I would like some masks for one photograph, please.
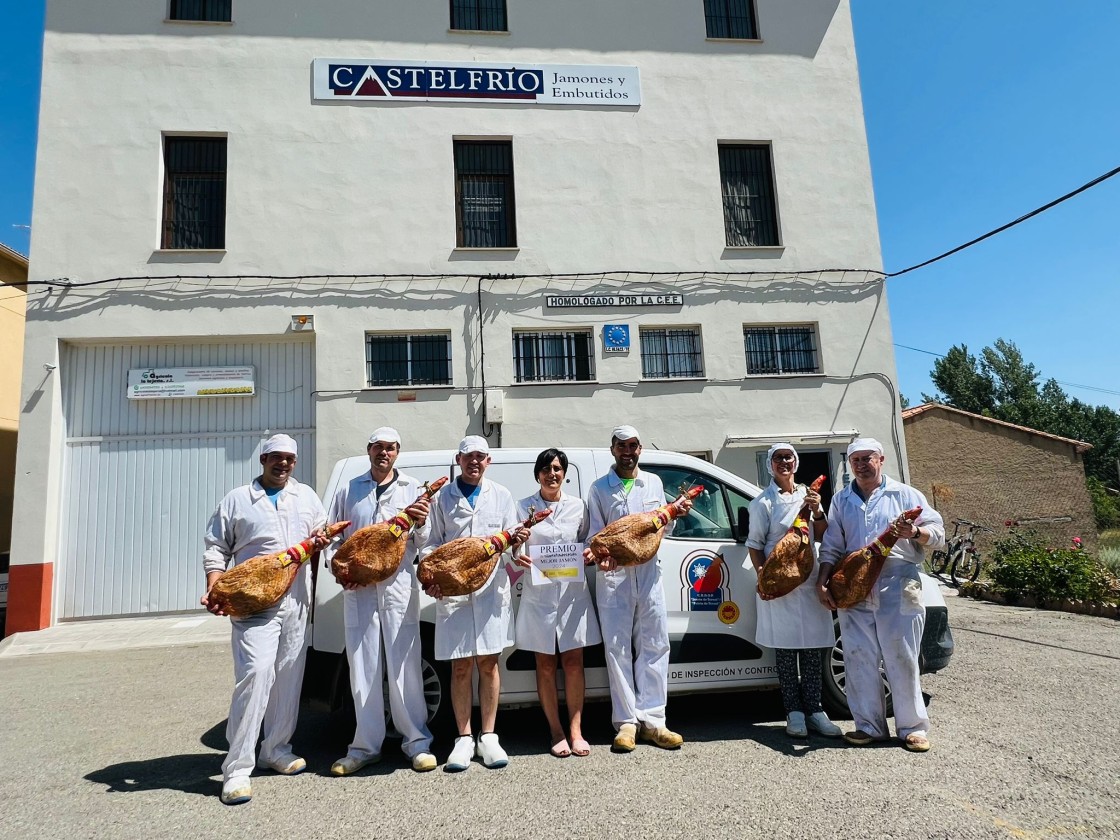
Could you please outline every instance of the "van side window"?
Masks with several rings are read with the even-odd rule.
[[[735,533],[735,540],[745,543],[749,529],[749,507],[751,499],[727,486],[727,498],[732,510],[732,521]]]
[[[735,536],[723,486],[721,482],[684,468],[644,465],[640,468],[657,474],[664,484],[666,500],[671,502],[681,493],[681,487],[703,486],[703,491],[695,498],[693,508],[688,517],[677,520],[671,539],[733,540]]]

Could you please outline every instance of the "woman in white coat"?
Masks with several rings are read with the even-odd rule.
[[[796,589],[782,597],[770,598],[757,594],[757,620],[756,639],[758,644],[775,649],[780,686],[787,717],[786,733],[795,737],[807,737],[809,729],[830,737],[839,737],[843,732],[828,719],[821,706],[823,648],[831,648],[835,640],[831,613],[820,603],[815,590],[815,573]],[[767,452],[767,469],[773,479],[764,492],[751,503],[749,510],[750,523],[747,544],[751,561],[758,573],[777,543],[787,532],[802,507],[808,504],[813,516],[813,542],[821,540],[827,525],[818,494],[793,480],[800,460],[793,446],[787,443],[775,443]]]
[[[531,573],[522,577],[522,593],[516,620],[516,637],[519,648],[535,652],[537,692],[550,730],[551,754],[556,757],[588,756],[591,748],[582,735],[581,722],[584,694],[583,648],[601,642],[601,635],[586,580],[567,582],[534,583]],[[530,507],[536,510],[551,509],[553,514],[534,527],[518,561],[521,567],[531,568],[528,546],[585,542],[588,529],[588,511],[584,500],[562,492],[568,463],[566,453],[551,447],[539,454],[534,467],[534,474],[540,486],[539,492],[518,502],[518,517],[523,520],[528,517]],[[565,696],[569,720],[570,745],[560,721],[556,679],[558,658],[564,673]]]

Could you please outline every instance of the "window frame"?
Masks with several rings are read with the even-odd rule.
[[[422,330],[412,331],[390,330],[366,330],[364,334],[365,364],[364,389],[397,389],[446,388],[454,386],[454,377],[452,335],[451,330]],[[376,338],[402,338],[406,340],[406,376],[404,381],[373,381],[374,365],[371,350],[373,346],[371,340]],[[428,382],[416,381],[413,369],[414,339],[440,337],[445,339],[446,357],[442,360],[446,365],[446,382]],[[420,362],[430,360],[414,360]],[[399,363],[400,360],[390,360]]]
[[[159,227],[159,251],[213,252],[226,250],[226,224],[228,216],[228,157],[229,151],[228,136],[224,134],[210,134],[164,133],[161,137],[161,166],[163,185],[161,193],[161,207]],[[206,141],[220,141],[223,162],[220,172],[220,221],[202,223],[197,219],[190,221],[178,218],[176,200],[178,192],[175,179],[192,176],[201,181],[217,181],[218,169],[207,170],[172,169],[169,162],[171,146],[177,143],[195,142],[202,143]],[[183,235],[181,228],[193,223],[217,232],[217,239],[207,240],[197,247],[184,244],[176,235]]]
[[[453,163],[455,179],[456,250],[513,250],[518,248],[517,239],[515,170],[512,137],[453,137]],[[487,179],[500,179],[504,185],[502,201],[506,219],[503,244],[467,244],[466,214],[464,210],[464,185],[475,179],[482,184]],[[464,173],[460,171],[460,150],[474,148],[493,147],[503,147],[508,150],[508,173]]]
[[[456,25],[456,5],[473,4],[473,13],[481,25],[483,12],[481,7],[484,0],[449,0],[449,31],[457,33],[486,33],[509,34],[508,0],[500,0],[501,6],[501,18],[502,28],[468,28]]]
[[[214,9],[225,3],[228,17],[214,17],[210,16],[190,17],[176,16],[177,7],[186,0],[168,0],[167,11],[167,21],[177,23],[227,24],[232,24],[232,10],[233,0],[193,0],[205,9]]]
[[[781,323],[743,324],[743,338],[744,358],[747,378],[755,378],[809,376],[819,376],[824,374],[824,369],[819,324],[815,322],[795,323]],[[787,353],[795,352],[788,348],[780,348],[778,342],[779,331],[788,331],[799,330],[807,330],[812,343],[811,349],[815,365],[814,370],[784,370]],[[768,330],[773,340],[770,351],[773,355],[778,369],[775,371],[751,372],[751,361],[748,343],[748,332]]]
[[[595,341],[592,327],[575,327],[566,329],[550,329],[540,330],[528,328],[515,328],[512,332],[512,356],[514,379],[515,385],[576,384],[597,382],[595,364]],[[575,368],[576,376],[572,378],[522,378],[527,360],[518,356],[523,337],[535,337],[538,341],[547,338],[561,338],[566,343],[571,340],[571,354],[566,353],[569,347],[565,346],[565,356],[544,356],[537,354],[532,359],[534,366],[539,370],[542,359],[562,359],[565,367]],[[587,377],[578,379],[580,356],[576,342],[577,335],[586,339],[586,353]]]
[[[639,325],[639,353],[642,371],[642,381],[699,380],[706,378],[702,329],[700,325],[692,324],[683,325]],[[694,356],[698,363],[698,372],[689,372],[685,374],[674,374],[669,372],[671,367],[670,360],[673,355],[682,355],[671,353],[668,348],[669,333],[691,333],[695,339],[695,347],[688,355]],[[653,376],[646,373],[646,357],[653,354],[646,351],[646,336],[654,333],[664,333],[666,344],[663,358],[667,372],[665,376]]]
[[[721,212],[723,219],[725,248],[734,249],[772,249],[784,247],[780,218],[776,172],[773,143],[761,141],[717,141],[717,152],[720,186]],[[747,220],[732,217],[729,213],[729,201],[736,197],[728,194],[729,175],[735,174],[725,171],[724,150],[741,149],[765,152],[764,162],[767,170],[764,174],[768,176],[769,206],[763,209],[769,211],[771,218],[773,241],[761,243],[743,243],[734,239],[749,239],[741,230],[732,228]],[[759,195],[760,201],[767,197]]]
[[[760,30],[757,6],[755,0],[740,0],[745,4],[750,27],[752,34],[745,37],[730,35],[712,34],[712,20],[722,20],[730,33],[732,17],[730,5],[738,0],[703,0],[706,40],[721,41],[746,42],[750,43],[762,41]],[[709,8],[717,3],[722,6],[724,14],[717,18],[716,14],[709,14]]]

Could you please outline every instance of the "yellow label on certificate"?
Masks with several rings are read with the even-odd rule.
[[[526,546],[532,563],[531,570],[532,583],[541,585],[580,582],[584,580],[583,543],[560,543],[559,544],[533,545]]]

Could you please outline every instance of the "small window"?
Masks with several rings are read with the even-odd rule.
[[[507,31],[507,13],[505,0],[451,0],[451,29],[473,31]]]
[[[704,0],[707,38],[754,40],[759,38],[753,0]]]
[[[673,378],[698,378],[703,376],[703,367],[699,328],[653,329],[641,328],[640,339],[643,378],[650,379]]]
[[[719,157],[726,241],[728,247],[767,246],[778,246],[780,242],[778,234],[777,217],[770,146],[762,144],[720,144]]]
[[[593,377],[593,344],[590,330],[565,332],[515,332],[513,337],[515,378],[517,382],[591,381]]]
[[[164,141],[165,186],[161,249],[224,249],[225,241],[227,140],[223,137],[169,137]]]
[[[685,489],[697,486],[704,488],[694,500],[693,508],[688,516],[677,520],[671,538],[678,539],[703,539],[734,540],[731,517],[722,483],[686,468],[642,464],[641,469],[657,474],[662,480],[666,501],[673,501]]]
[[[745,351],[748,375],[764,375],[810,373],[820,373],[820,368],[815,329],[811,326],[785,326],[781,327],[744,327]]]
[[[455,140],[454,145],[456,180],[456,204],[457,246],[469,248],[516,247],[512,151],[512,143],[508,141],[465,141]]]
[[[367,382],[370,387],[389,386],[451,385],[451,344],[450,333],[442,334],[366,334]]]
[[[170,20],[215,22],[231,22],[232,0],[171,0],[169,16]]]

